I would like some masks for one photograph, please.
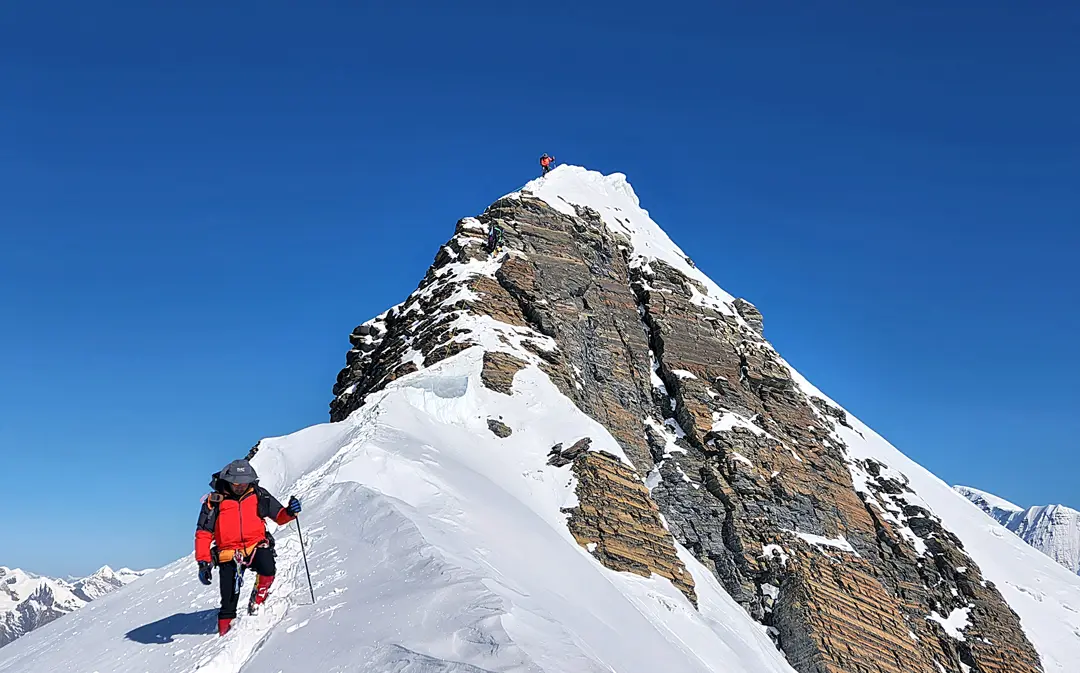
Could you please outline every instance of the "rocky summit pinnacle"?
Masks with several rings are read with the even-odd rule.
[[[552,446],[551,465],[570,465],[577,482],[577,505],[567,511],[570,532],[598,561],[611,569],[668,578],[694,602],[696,589],[676,551],[681,545],[715,574],[729,594],[770,633],[794,669],[803,673],[934,673],[960,670],[987,673],[1034,673],[1044,668],[1015,611],[912,481],[910,462],[794,372],[765,339],[763,314],[749,301],[732,297],[708,278],[644,211],[626,178],[565,165],[492,203],[480,216],[461,219],[418,287],[406,301],[356,328],[331,403],[331,420],[343,420],[391,382],[472,348],[483,348],[483,385],[512,396],[516,374],[527,366],[541,369],[580,410],[606,427],[633,466],[583,443]],[[504,231],[504,248],[494,257],[486,249],[487,233],[495,225]]]

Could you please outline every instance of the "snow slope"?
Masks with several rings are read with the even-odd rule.
[[[480,385],[481,349],[472,349],[424,371],[399,379],[343,423],[315,426],[286,437],[264,440],[254,462],[267,488],[278,494],[296,493],[305,500],[303,523],[317,602],[311,606],[294,525],[278,531],[280,580],[264,614],[240,619],[235,633],[221,640],[212,635],[216,592],[197,583],[192,557],[182,559],[13,644],[0,655],[0,672],[95,671],[101,673],[206,671],[223,672],[331,671],[476,673],[486,671],[607,673],[673,671],[687,672],[788,673],[792,671],[766,635],[691,556],[681,553],[697,584],[700,612],[666,580],[616,573],[601,566],[571,538],[560,508],[574,503],[571,468],[546,465],[551,445],[590,435],[594,448],[619,453],[616,442],[602,427],[578,411],[536,367],[518,373],[511,398]],[[496,409],[515,433],[501,440],[487,430],[487,410]]]
[[[958,485],[955,489],[1020,538],[1071,571],[1080,573],[1080,511],[1061,505],[1035,506],[1024,509],[989,493]]]
[[[216,589],[199,585],[190,555],[0,650],[0,673],[43,673],[47,671],[266,673],[301,671],[388,673],[698,673],[792,673],[768,637],[685,549],[679,552],[695,580],[700,611],[666,580],[609,571],[594,560],[569,534],[561,508],[575,504],[571,469],[546,464],[551,446],[591,436],[591,449],[622,454],[611,435],[567,400],[534,364],[517,374],[510,398],[480,385],[482,348],[472,348],[426,369],[397,379],[342,423],[314,426],[286,437],[264,440],[255,462],[266,487],[282,497],[294,493],[305,499],[302,519],[317,603],[311,605],[295,524],[278,531],[279,579],[267,608],[256,617],[243,617],[227,639],[213,635]],[[927,508],[941,517],[1013,606],[1050,673],[1071,673],[1080,657],[1080,580],[1004,530],[973,505],[856,420],[836,432],[856,458],[871,457],[906,475]],[[564,165],[523,188],[566,213],[587,205],[631,242],[636,265],[661,258],[690,277],[695,301],[735,315],[731,297],[691,264],[641,206],[625,178]],[[513,328],[476,320],[472,337],[515,349]],[[488,431],[487,418],[495,416],[514,431],[503,440]],[[960,630],[964,614],[936,617]],[[825,396],[792,371],[807,395]],[[485,273],[459,264],[452,273]],[[521,351],[522,359],[535,363],[535,355]]]

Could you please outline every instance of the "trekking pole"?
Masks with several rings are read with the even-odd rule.
[[[312,603],[315,604],[315,598],[307,560],[305,548],[300,525],[299,516],[296,516],[297,529],[303,556],[306,574],[309,585],[309,589],[311,593]]]

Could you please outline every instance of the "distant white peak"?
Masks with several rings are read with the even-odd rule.
[[[1010,531],[1016,534],[1027,543],[1039,550],[1073,572],[1080,572],[1080,511],[1061,505],[1034,506],[1023,509],[985,492],[964,487],[956,487],[957,492],[966,497]]]
[[[133,576],[137,577],[147,573],[149,570],[134,570],[126,567],[113,570],[110,565],[105,565],[87,577],[110,577],[121,578],[127,576]]]
[[[994,509],[1019,512],[1025,509],[997,496],[981,490],[964,486],[958,485],[953,488],[959,493],[979,506],[984,506]]]

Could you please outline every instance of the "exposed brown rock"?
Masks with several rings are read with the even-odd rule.
[[[554,446],[549,453],[549,457],[548,464],[557,467],[561,467],[571,463],[579,457],[588,451],[592,441],[590,437],[585,437],[574,443],[569,449],[563,450],[561,443]]]
[[[874,568],[868,563],[849,554],[839,561],[815,550],[791,560],[789,579],[783,586],[774,610],[804,614],[806,619],[799,623],[783,620],[779,622],[779,636],[791,665],[800,671],[872,671],[876,673],[938,673],[932,661],[922,652],[897,602],[875,578]]]
[[[483,357],[483,366],[481,377],[483,384],[490,389],[507,395],[511,394],[514,376],[525,367],[527,363],[507,353],[486,351]]]
[[[580,505],[570,510],[569,528],[576,540],[606,566],[617,571],[626,571],[647,577],[655,574],[668,579],[696,605],[697,600],[692,577],[678,557],[670,534],[663,527],[657,506],[650,497],[648,490],[629,466],[608,453],[582,451],[573,460],[572,469],[578,481],[576,492]]]

